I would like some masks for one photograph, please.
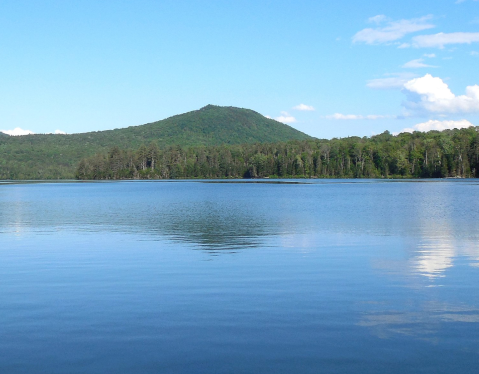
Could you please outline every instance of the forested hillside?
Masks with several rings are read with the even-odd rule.
[[[164,120],[144,125],[105,131],[66,135],[40,134],[13,137],[0,133],[0,179],[56,179],[73,178],[78,164],[81,159],[99,152],[107,152],[113,145],[124,149],[135,149],[144,144],[148,144],[153,141],[161,148],[173,145],[188,146],[207,146],[211,145],[257,143],[312,139],[309,136],[282,123],[269,119],[258,113],[248,109],[208,105],[198,110],[171,117]]]
[[[300,177],[339,178],[429,178],[452,177],[479,177],[479,126],[466,129],[457,130],[433,131],[426,133],[404,133],[394,136],[388,132],[369,138],[352,137],[341,139],[294,141],[278,143],[250,144],[228,146],[190,147],[173,146],[161,148],[155,143],[144,145],[133,151],[116,147],[81,161],[76,174],[78,179],[125,179],[212,178]]]

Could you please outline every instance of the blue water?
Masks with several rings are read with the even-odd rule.
[[[479,180],[409,181],[319,180],[276,183],[208,183],[202,182],[0,183],[0,373],[477,373],[479,359]]]

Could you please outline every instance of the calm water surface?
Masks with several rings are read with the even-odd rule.
[[[477,373],[479,360],[479,182],[474,180],[450,181],[329,181],[262,183],[149,182],[0,184],[0,373],[409,373]]]

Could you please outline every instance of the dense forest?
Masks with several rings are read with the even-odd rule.
[[[248,109],[208,105],[200,109],[148,124],[119,129],[68,135],[40,134],[21,136],[10,136],[0,133],[0,179],[73,179],[80,160],[100,152],[106,152],[115,145],[123,149],[134,149],[153,141],[160,147],[164,148],[170,145],[179,145],[183,147],[272,142],[313,139],[311,137],[287,125],[265,117],[257,112]]]
[[[77,179],[165,179],[188,178],[254,178],[271,177],[292,178],[410,178],[479,177],[479,127],[470,127],[469,129],[406,133],[394,136],[387,132],[369,138],[350,137],[341,139],[292,141],[275,143],[190,147],[172,146],[160,148],[156,142],[141,146],[135,150],[121,149],[115,146],[107,152],[100,153],[80,161],[76,175]]]

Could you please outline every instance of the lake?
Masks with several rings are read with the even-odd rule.
[[[142,181],[67,183],[0,183],[0,373],[10,373],[418,373],[476,373],[479,360],[479,180],[437,180],[403,181],[369,180],[264,180],[260,181]]]

